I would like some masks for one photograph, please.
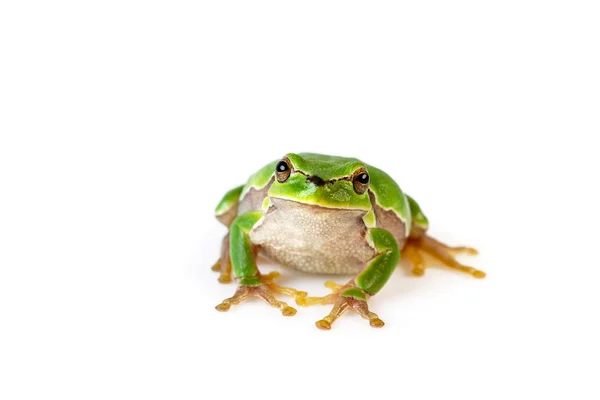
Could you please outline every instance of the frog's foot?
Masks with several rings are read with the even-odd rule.
[[[412,274],[418,276],[424,275],[426,267],[439,262],[446,266],[469,274],[476,278],[483,279],[486,275],[484,272],[475,268],[468,266],[462,264],[456,260],[455,256],[459,254],[464,253],[471,255],[478,255],[477,249],[462,246],[458,247],[451,247],[438,241],[430,236],[424,234],[420,236],[409,238],[403,250],[403,255],[407,257],[413,264]],[[432,256],[434,260],[426,260],[425,256]]]
[[[332,293],[322,297],[304,297],[296,299],[297,304],[303,306],[308,306],[318,304],[334,304],[330,313],[325,317],[315,323],[316,327],[322,330],[330,330],[333,322],[339,318],[343,313],[349,309],[353,310],[364,318],[369,320],[371,326],[378,328],[384,326],[384,322],[374,313],[369,311],[367,301],[367,294],[357,287],[337,284],[331,281],[326,281],[325,286],[332,289]]]
[[[336,283],[332,281],[325,281],[324,286],[332,290],[332,293],[328,295],[320,297],[308,297],[304,296],[296,299],[296,303],[301,306],[306,307],[319,304],[323,305],[328,304],[332,304],[336,301],[339,296],[339,293],[344,286]]]
[[[222,240],[220,257],[217,261],[212,267],[212,270],[220,273],[218,280],[219,282],[224,284],[232,282],[232,266],[230,257],[229,252],[230,248],[229,239],[229,232]]]
[[[303,298],[307,296],[307,292],[303,291],[299,291],[295,289],[287,287],[283,287],[273,282],[273,281],[281,276],[279,272],[274,271],[260,277],[261,281],[269,287],[272,292],[279,294],[283,294],[292,297],[297,300]]]
[[[223,263],[220,258],[212,267],[212,270],[220,273],[219,275],[218,282],[225,284],[232,282],[232,278],[231,276],[232,272],[232,268],[230,260],[229,261],[229,257],[225,263]]]
[[[275,294],[284,294],[299,299],[305,297],[308,293],[296,290],[292,288],[284,287],[277,285],[272,281],[281,275],[277,272],[271,272],[271,273],[257,277],[242,278],[241,284],[238,288],[233,296],[224,300],[215,307],[218,311],[224,312],[229,310],[232,305],[236,305],[244,301],[250,297],[254,296],[262,299],[271,306],[280,310],[284,316],[292,316],[296,314],[296,309],[284,302],[276,300]]]
[[[369,320],[371,326],[377,328],[383,327],[386,324],[374,313],[369,311],[367,301],[350,297],[341,296],[336,302],[330,313],[325,317],[315,323],[316,327],[322,330],[330,330],[332,323],[344,313],[347,309],[352,309],[364,318]]]

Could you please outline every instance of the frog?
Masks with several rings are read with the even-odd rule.
[[[237,287],[233,295],[216,306],[217,311],[224,312],[252,297],[258,297],[281,312],[282,316],[294,316],[298,310],[278,298],[283,295],[293,298],[297,305],[306,307],[319,304],[332,306],[329,314],[315,323],[320,330],[330,330],[334,322],[348,310],[354,311],[376,328],[385,326],[383,320],[369,308],[368,301],[382,289],[400,263],[400,258],[406,258],[412,266],[411,274],[422,277],[429,266],[437,264],[468,274],[480,280],[487,275],[482,271],[459,262],[456,257],[460,254],[476,255],[478,250],[465,246],[449,246],[428,235],[429,222],[418,203],[410,196],[404,193],[396,181],[385,172],[358,159],[312,153],[290,153],[269,163],[250,176],[246,183],[227,192],[216,207],[215,216],[229,230],[222,240],[220,256],[211,269],[219,273],[219,283],[237,282]],[[324,296],[308,296],[308,292],[278,285],[275,281],[280,276],[279,272],[261,273],[257,262],[259,258],[310,274],[350,276],[350,280],[342,284],[330,281],[324,283],[332,292]]]

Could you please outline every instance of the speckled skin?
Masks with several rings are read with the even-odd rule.
[[[375,256],[376,251],[366,240],[367,229],[362,219],[367,212],[359,210],[330,209],[317,206],[304,204],[288,200],[272,198],[272,205],[260,224],[249,233],[252,243],[259,246],[261,253],[280,264],[311,273],[334,274],[357,274],[366,263]]]

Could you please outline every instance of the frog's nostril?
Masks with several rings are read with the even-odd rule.
[[[328,183],[318,176],[314,175],[315,176],[308,176],[306,180],[312,183],[317,186],[322,186]]]

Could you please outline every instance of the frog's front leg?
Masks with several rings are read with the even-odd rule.
[[[249,237],[249,233],[262,217],[264,213],[257,211],[251,211],[237,217],[230,226],[229,237],[229,249],[231,266],[235,275],[239,280],[239,286],[233,296],[224,300],[215,308],[219,311],[228,311],[232,305],[238,304],[252,296],[259,297],[273,307],[280,309],[284,316],[291,316],[296,314],[296,309],[283,302],[276,299],[275,294],[285,294],[297,298],[306,297],[306,293],[290,288],[281,287],[272,281],[280,275],[275,272],[262,276],[256,265],[257,247],[252,245]]]
[[[374,258],[370,260],[358,275],[345,285],[341,286],[331,282],[326,282],[326,286],[332,288],[334,293],[323,297],[309,297],[296,299],[297,304],[304,306],[316,304],[334,304],[330,314],[315,323],[318,329],[329,330],[333,322],[349,309],[353,310],[369,321],[372,327],[381,327],[385,324],[377,315],[369,310],[367,300],[374,295],[385,285],[398,263],[400,255],[397,243],[392,234],[385,230],[377,228],[371,228],[368,233],[369,238],[378,252]]]

